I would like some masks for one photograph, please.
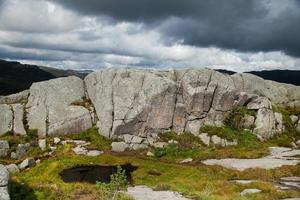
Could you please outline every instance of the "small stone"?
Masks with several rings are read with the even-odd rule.
[[[46,139],[39,139],[38,142],[38,144],[41,150],[44,151],[46,148]]]
[[[292,147],[293,148],[297,148],[297,146],[295,142],[291,142],[290,144]]]
[[[36,164],[38,164],[42,161],[39,159],[38,159],[36,160]]]
[[[188,158],[186,159],[185,159],[179,162],[182,163],[180,164],[192,162],[194,160],[192,158]]]
[[[80,146],[76,146],[76,147],[72,149],[75,154],[80,155],[84,155],[89,151],[84,147]]]
[[[297,140],[296,143],[297,147],[300,148],[300,140]]]
[[[20,170],[22,170],[28,168],[34,167],[36,164],[35,160],[33,159],[35,158],[28,158],[24,160],[18,165],[18,166]]]
[[[55,146],[51,146],[49,147],[51,151],[54,151],[58,148]]]
[[[211,138],[212,143],[217,146],[221,146],[222,139],[219,137],[215,135],[214,134]]]
[[[61,139],[57,137],[54,137],[54,144],[56,145],[60,143],[61,141]]]
[[[131,144],[130,148],[131,146],[131,149],[136,150],[143,149],[147,149],[148,147],[148,145],[144,144]]]
[[[234,182],[238,184],[243,184],[241,185],[249,184],[255,182],[255,180],[235,180]]]
[[[178,144],[178,141],[174,140],[169,140],[168,143],[171,144]]]
[[[125,143],[130,144],[132,140],[133,136],[134,135],[126,134],[123,136]]]
[[[10,165],[6,165],[7,170],[11,173],[19,172],[19,169],[17,165],[15,164],[8,164]]]
[[[4,140],[0,140],[0,157],[6,157],[8,153],[10,146],[9,148],[9,144],[8,141]]]
[[[16,152],[16,159],[20,159],[26,155],[26,152],[30,145],[31,144],[27,143],[25,144],[18,144]]]
[[[154,157],[154,154],[152,152],[148,151],[146,155],[150,157]]]
[[[1,164],[0,165],[0,187],[7,186],[9,181],[9,172],[5,166]]]
[[[88,156],[95,157],[93,156],[98,156],[104,153],[103,151],[95,150],[90,150],[92,151],[88,151],[86,155]]]
[[[17,156],[16,152],[11,152],[11,157],[10,155],[11,159],[16,159],[14,160],[18,159]]]
[[[209,146],[210,142],[210,136],[206,133],[202,133],[198,136],[203,143],[204,144],[207,146]]]
[[[137,136],[133,136],[133,139],[132,137],[131,143],[136,144],[141,144],[144,138],[139,137]]]
[[[111,147],[112,145],[112,151],[119,152],[123,152],[129,147],[128,144],[127,144],[124,142],[112,142]]]
[[[258,189],[246,189],[242,191],[241,194],[242,196],[250,194],[260,193],[262,191]]]
[[[152,145],[156,148],[162,148],[168,144],[165,142],[157,142]]]
[[[294,115],[291,115],[290,118],[293,124],[297,123],[299,119],[298,116]]]

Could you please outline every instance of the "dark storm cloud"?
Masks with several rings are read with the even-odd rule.
[[[83,15],[106,15],[118,20],[139,22],[143,22],[150,27],[157,26],[160,31],[169,39],[182,39],[185,44],[204,47],[213,46],[241,51],[251,52],[262,51],[283,51],[290,55],[300,57],[300,26],[298,25],[300,21],[300,0],[289,0],[285,1],[280,4],[280,0],[245,0],[247,1],[236,0],[135,0],[53,0],[56,2]],[[285,4],[292,4],[292,8],[288,8],[283,11],[278,11]],[[171,20],[171,24],[167,22]]]

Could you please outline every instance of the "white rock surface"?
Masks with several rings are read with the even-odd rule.
[[[30,129],[38,129],[38,133],[40,137],[44,137],[48,135],[73,133],[77,133],[92,127],[92,123],[90,113],[86,108],[79,106],[72,106],[71,104],[82,100],[85,96],[83,81],[77,77],[71,76],[69,77],[53,79],[48,81],[33,83],[30,89],[30,94],[27,105],[26,105],[28,113],[28,123]]]
[[[209,146],[210,142],[210,137],[207,133],[203,133],[199,135],[199,137],[203,143],[204,144],[207,146]]]
[[[20,104],[14,104],[10,105],[12,106],[14,116],[13,129],[14,133],[22,135],[26,135],[26,133],[23,122],[24,112],[24,105]]]
[[[20,170],[27,169],[25,168],[30,168],[36,166],[36,162],[35,162],[34,158],[28,158],[24,160],[18,165],[18,166]]]
[[[112,142],[111,147],[112,145],[112,151],[119,152],[123,152],[130,146],[124,142]]]
[[[0,104],[0,135],[2,135],[9,131],[12,131],[13,127],[13,115],[12,110],[10,106],[5,104]]]
[[[299,160],[296,156],[300,156],[300,150],[292,150],[288,148],[280,148],[274,147],[270,149],[271,153],[271,155],[266,157],[254,159],[237,159],[233,158],[219,159],[210,159],[203,161],[204,164],[209,165],[218,165],[222,166],[226,168],[242,171],[248,169],[253,168],[274,169],[285,165],[289,165],[293,166],[297,165],[300,161]]]
[[[129,187],[127,190],[127,194],[131,196],[136,200],[189,200],[178,193],[170,191],[152,191],[154,190],[146,186],[136,186],[134,187]]]
[[[11,173],[19,172],[19,169],[17,165],[15,164],[8,164],[10,165],[6,165],[7,170]]]
[[[95,150],[91,150],[87,152],[86,155],[88,156],[95,157],[93,156],[98,156],[104,153],[103,151]]]
[[[260,193],[261,191],[261,190],[253,188],[254,189],[246,189],[241,192],[241,194],[242,196],[251,194]]]
[[[47,146],[46,145],[46,139],[39,139],[38,141],[38,145],[43,152],[45,150]]]
[[[9,149],[10,148],[9,144],[7,140],[0,140],[0,157],[4,157],[7,156]]]

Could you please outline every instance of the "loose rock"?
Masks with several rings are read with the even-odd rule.
[[[129,147],[128,144],[127,144],[124,142],[112,142],[111,147],[112,145],[112,151],[119,152],[123,152]]]
[[[26,159],[19,164],[18,166],[20,170],[22,170],[28,168],[34,167],[36,164],[35,160],[33,159],[35,158],[28,158]]]
[[[246,189],[242,191],[241,194],[242,196],[250,194],[260,193],[262,191],[258,189]]]

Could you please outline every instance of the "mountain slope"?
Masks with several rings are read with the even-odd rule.
[[[64,77],[74,75],[83,78],[91,71],[84,71],[66,70],[62,70],[54,68],[38,66],[32,65],[22,64],[18,62],[13,62],[2,60],[0,58],[0,95],[6,95],[16,93],[24,90],[29,88],[32,83],[36,82],[43,81],[59,77]]]

